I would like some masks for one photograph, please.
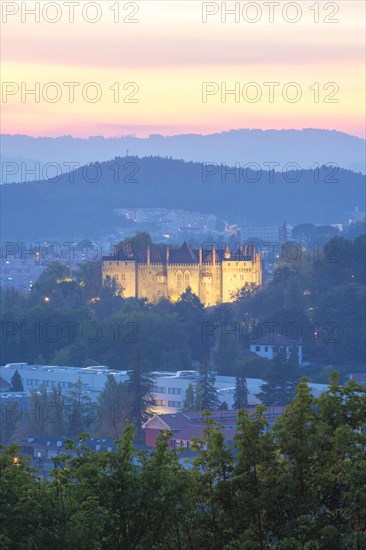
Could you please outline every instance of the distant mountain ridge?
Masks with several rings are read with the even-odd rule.
[[[285,220],[290,223],[310,222],[318,224],[343,223],[357,205],[362,210],[365,203],[365,179],[363,175],[341,169],[335,172],[333,168],[325,166],[318,170],[304,170],[301,174],[294,171],[287,173],[263,171],[248,170],[243,174],[242,170],[233,171],[228,167],[227,177],[213,165],[150,156],[141,158],[129,156],[116,158],[106,162],[91,164],[61,176],[55,181],[30,182],[26,184],[6,184],[1,187],[1,237],[3,241],[10,240],[65,239],[85,238],[94,239],[113,233],[123,223],[114,210],[121,208],[156,208],[179,209],[212,214],[231,223],[281,224]]]
[[[86,164],[90,162],[106,161],[116,156],[128,155],[142,157],[152,155],[165,156],[187,161],[225,163],[231,166],[238,164],[242,166],[255,163],[264,168],[266,163],[278,163],[276,170],[280,171],[287,163],[296,163],[304,169],[309,169],[315,165],[335,163],[340,167],[358,172],[365,173],[365,140],[341,132],[317,129],[291,130],[258,130],[241,129],[205,135],[197,134],[186,134],[171,136],[163,136],[155,133],[146,138],[140,138],[132,136],[125,136],[114,138],[105,138],[101,136],[90,137],[86,139],[65,136],[53,138],[45,137],[35,138],[30,136],[2,134],[1,141],[2,164],[9,161],[6,157],[21,159],[23,167],[15,168],[13,175],[11,169],[3,165],[2,182],[6,183],[30,180],[24,177],[24,171],[34,169],[34,161],[28,159],[39,159],[41,176],[47,163],[58,163],[63,171],[69,171],[69,163]]]

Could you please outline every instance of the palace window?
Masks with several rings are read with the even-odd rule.
[[[181,293],[183,290],[183,275],[181,271],[177,271],[176,276],[176,284],[178,292]]]
[[[184,276],[184,287],[186,288],[190,286],[190,273],[189,271],[185,271]]]

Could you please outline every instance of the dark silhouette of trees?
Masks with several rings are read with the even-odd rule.
[[[11,379],[11,384],[10,391],[13,392],[22,392],[25,390],[24,389],[21,377],[17,369],[15,371]]]

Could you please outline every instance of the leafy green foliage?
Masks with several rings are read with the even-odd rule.
[[[186,390],[185,394],[185,398],[183,404],[182,410],[186,412],[193,411],[195,410],[195,392],[194,388],[192,384],[189,384]]]
[[[267,405],[284,405],[290,402],[294,396],[295,389],[299,376],[298,360],[296,360],[296,352],[292,352],[288,358],[286,352],[282,347],[274,357],[271,367],[268,371],[265,378],[265,382],[262,386],[262,391],[259,395],[260,399]]]
[[[65,452],[54,458],[55,467],[49,479],[40,480],[14,445],[0,449],[0,546],[6,550],[15,548],[45,550],[49,548],[112,549],[136,548],[144,550],[179,549],[227,550],[256,549],[365,549],[366,497],[364,489],[366,481],[366,389],[354,382],[341,387],[334,375],[328,390],[317,399],[312,396],[306,378],[302,379],[296,390],[296,396],[271,429],[266,422],[263,404],[251,415],[244,409],[240,410],[234,446],[227,445],[222,427],[206,410],[205,430],[190,446],[195,453],[188,468],[180,458],[178,450],[169,447],[170,432],[161,432],[156,441],[156,447],[149,452],[137,450],[134,445],[134,426],[126,422],[115,452],[104,450],[93,453],[87,445],[88,435],[83,433],[76,441],[68,440]],[[108,393],[117,390],[109,381]]]

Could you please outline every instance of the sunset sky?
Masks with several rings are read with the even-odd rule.
[[[276,8],[274,22],[269,22],[269,8],[262,2],[250,3],[259,5],[263,14],[257,23],[249,23],[242,17],[237,24],[229,15],[226,24],[220,21],[220,12],[207,18],[207,23],[202,22],[202,3],[198,1],[160,1],[146,0],[138,3],[139,11],[130,17],[138,23],[123,23],[122,19],[132,12],[135,6],[120,2],[120,23],[114,23],[111,7],[117,2],[100,1],[101,20],[93,24],[83,21],[81,7],[89,2],[80,1],[75,10],[75,23],[69,23],[69,13],[63,2],[58,2],[62,16],[59,22],[34,21],[34,16],[17,13],[4,20],[6,5],[15,2],[3,2],[2,25],[2,133],[54,136],[67,134],[83,137],[94,135],[116,136],[130,134],[145,136],[151,134],[208,133],[236,128],[320,128],[333,129],[364,137],[365,49],[365,5],[363,1],[332,1],[325,12],[325,2],[320,2],[320,23],[314,23],[313,2],[298,2],[302,10],[301,20],[296,23],[286,22],[282,14],[283,2]],[[256,82],[263,96],[256,104],[245,101],[241,94],[239,103],[229,94],[225,104],[220,99],[221,82],[229,89],[234,87],[237,81],[241,92],[249,82]],[[53,104],[41,98],[38,104],[31,95],[22,102],[21,87],[34,88],[36,82],[40,83],[41,93],[48,82],[56,82],[62,91],[62,98]],[[122,89],[127,82],[136,82],[139,89],[135,96],[137,103],[114,102],[114,92],[109,88],[117,81],[120,86],[120,96],[126,96],[134,88]],[[302,93],[300,101],[291,104],[282,98],[282,89],[288,82],[296,82]],[[96,82],[103,95],[97,103],[88,103],[82,96],[81,89],[90,82]],[[217,83],[217,92],[202,102],[202,82]],[[75,89],[75,102],[69,103],[69,89],[64,82],[81,83]],[[339,103],[324,103],[324,98],[336,90],[333,84],[323,89],[327,83],[335,83],[340,89],[333,96]],[[272,104],[268,99],[269,89],[264,82],[278,82]],[[320,100],[316,104],[311,86],[319,82]],[[333,19],[339,19],[339,23],[323,23],[326,16]],[[4,92],[19,89],[14,95],[4,96]],[[57,13],[50,8],[48,16],[51,20]],[[332,16],[333,6],[339,5],[339,12]],[[248,10],[248,17],[253,19],[256,12]],[[97,12],[90,8],[89,15],[92,19]],[[51,99],[57,88],[49,87]],[[253,87],[247,92],[251,98],[255,91]],[[293,17],[295,12],[288,9],[288,17]],[[227,7],[232,8],[235,2],[228,2]],[[294,87],[288,93],[293,96]],[[214,2],[209,9],[215,9]]]

